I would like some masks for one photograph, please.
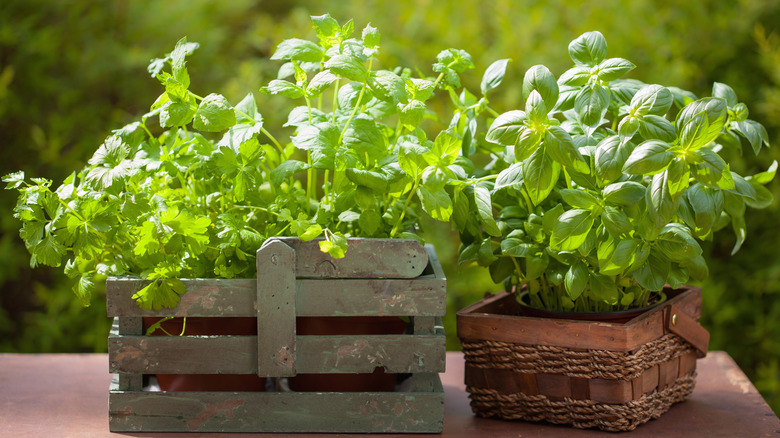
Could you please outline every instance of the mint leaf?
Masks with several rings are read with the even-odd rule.
[[[304,62],[320,62],[324,55],[323,48],[311,41],[295,38],[282,41],[277,47],[270,60],[292,60]]]

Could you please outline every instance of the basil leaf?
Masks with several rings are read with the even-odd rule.
[[[523,185],[522,163],[515,163],[505,169],[498,174],[494,187],[494,191],[508,187],[518,188]]]
[[[609,58],[599,63],[597,67],[597,72],[598,78],[602,81],[609,82],[620,78],[632,70],[637,67],[633,63],[625,59],[619,58]]]
[[[578,261],[571,265],[566,274],[564,281],[566,292],[569,298],[576,301],[581,295],[587,286],[590,278],[588,269],[584,263],[580,261]]]
[[[604,302],[610,305],[614,305],[617,304],[619,297],[619,293],[616,285],[610,276],[591,272],[590,275],[590,279],[589,283],[591,292],[596,300]]]
[[[514,110],[499,115],[493,122],[488,130],[486,137],[487,141],[505,146],[514,145],[517,141],[521,128],[525,128],[525,122],[528,117],[524,111]]]
[[[668,173],[664,171],[653,176],[652,182],[647,188],[645,197],[648,214],[654,225],[658,227],[662,227],[671,221],[674,216],[679,204],[679,198],[672,198],[669,191],[668,180]]]
[[[646,190],[645,186],[639,183],[631,181],[625,181],[623,182],[613,183],[603,189],[602,194],[603,198],[607,202],[628,206],[632,206],[645,196]]]
[[[593,31],[584,33],[571,42],[568,47],[569,55],[576,65],[587,66],[592,67],[604,60],[606,54],[607,44],[605,39],[601,33],[597,31]]]
[[[510,60],[508,59],[499,59],[501,60],[494,61],[486,70],[483,75],[480,86],[481,93],[484,95],[488,92],[498,87],[503,80],[506,72],[507,65]]]
[[[558,100],[559,90],[558,84],[550,71],[544,65],[537,65],[532,67],[526,72],[523,80],[522,91],[524,98],[528,99],[533,91],[537,92],[544,102],[544,106],[548,111],[555,107]]]
[[[442,221],[448,221],[451,215],[453,208],[451,199],[445,190],[431,191],[422,184],[418,189],[417,194],[420,199],[423,210],[429,214],[433,218]]]
[[[277,47],[274,53],[270,58],[272,60],[292,60],[306,62],[320,62],[324,54],[322,47],[310,41],[296,38],[281,41]]]
[[[691,167],[694,177],[700,182],[712,186],[716,186],[728,190],[732,190],[736,188],[730,171],[725,161],[717,154],[708,148],[702,148],[697,150],[692,154],[693,162]]]
[[[481,223],[485,231],[492,236],[501,236],[502,234],[493,216],[490,191],[483,187],[477,185],[474,189],[474,196],[478,214],[481,220]]]
[[[595,149],[595,154],[594,164],[597,181],[600,186],[606,185],[622,176],[622,170],[632,151],[633,147],[630,143],[624,142],[617,136],[610,136],[599,142]]]
[[[631,153],[624,165],[622,171],[627,174],[650,175],[662,172],[671,162],[674,156],[670,151],[671,145],[659,140],[648,140],[637,146]]]
[[[599,199],[584,190],[578,189],[561,189],[559,192],[563,200],[572,207],[581,209],[592,210],[601,209],[601,205]]]
[[[674,125],[665,118],[661,116],[649,114],[639,119],[639,132],[646,140],[657,139],[666,142],[673,142],[676,138],[676,131]]]
[[[550,237],[550,246],[553,250],[560,251],[571,251],[576,249],[584,243],[587,236],[593,225],[594,221],[590,211],[581,209],[574,209],[565,212],[559,217]]]
[[[671,261],[656,248],[652,248],[645,263],[641,264],[639,268],[633,272],[633,276],[639,285],[644,288],[651,291],[660,291],[666,283],[671,269]]]
[[[529,157],[523,162],[522,173],[525,181],[524,185],[533,204],[538,205],[551,193],[559,177],[560,171],[560,165],[554,161],[544,152],[544,148],[539,148]]]
[[[590,174],[590,168],[588,164],[577,148],[573,144],[571,137],[564,129],[558,126],[550,126],[546,132],[544,139],[545,151],[552,159],[564,166],[572,169],[583,174]]]
[[[629,114],[634,114],[640,116],[651,115],[662,116],[667,113],[673,102],[673,98],[671,92],[666,88],[662,86],[653,84],[655,85],[648,85],[639,90],[632,98],[629,108]]]
[[[577,94],[575,99],[574,108],[581,124],[588,126],[595,126],[600,125],[608,108],[610,100],[610,93],[609,89],[597,84],[593,84],[582,88]]]

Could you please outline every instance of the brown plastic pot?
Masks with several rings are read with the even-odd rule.
[[[302,392],[389,392],[394,390],[397,374],[386,373],[382,368],[378,368],[372,373],[346,374],[299,374],[289,379],[290,390]],[[368,335],[403,334],[406,329],[406,323],[397,317],[366,317],[355,316],[351,317],[298,317],[296,323],[297,335]]]
[[[229,392],[264,391],[266,379],[255,375],[239,374],[156,374],[157,380],[161,390],[166,391],[224,391]],[[186,322],[185,335],[191,336],[202,335],[257,335],[256,318],[247,317],[223,318],[187,317]],[[161,323],[162,328],[172,335],[177,335],[181,333],[183,324],[183,318],[175,318]],[[161,319],[154,317],[144,317],[144,323],[147,328]],[[157,330],[150,336],[167,336],[163,331]]]

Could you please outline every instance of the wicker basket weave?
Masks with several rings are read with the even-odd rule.
[[[458,313],[458,331],[466,361],[466,384],[473,412],[479,416],[511,420],[544,421],[581,428],[597,428],[609,431],[627,431],[661,415],[673,404],[685,400],[694,391],[696,358],[705,354],[709,334],[695,322],[700,313],[700,290],[693,287],[669,292],[670,299],[665,303],[625,323],[609,323],[538,318],[522,316],[513,296],[503,293],[486,299]]]

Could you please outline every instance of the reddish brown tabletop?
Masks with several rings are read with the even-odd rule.
[[[78,437],[163,436],[167,438],[190,436],[225,437],[247,436],[252,434],[113,434],[108,431],[107,403],[110,378],[107,355],[97,354],[32,355],[0,354],[0,437]],[[725,352],[710,352],[706,358],[698,361],[699,376],[696,389],[688,401],[674,406],[663,416],[621,436],[642,437],[780,437],[780,422],[731,358]],[[528,437],[568,437],[616,435],[595,431],[583,431],[559,426],[475,418],[471,413],[463,383],[463,359],[461,353],[447,353],[447,372],[443,376],[446,411],[443,436]]]

